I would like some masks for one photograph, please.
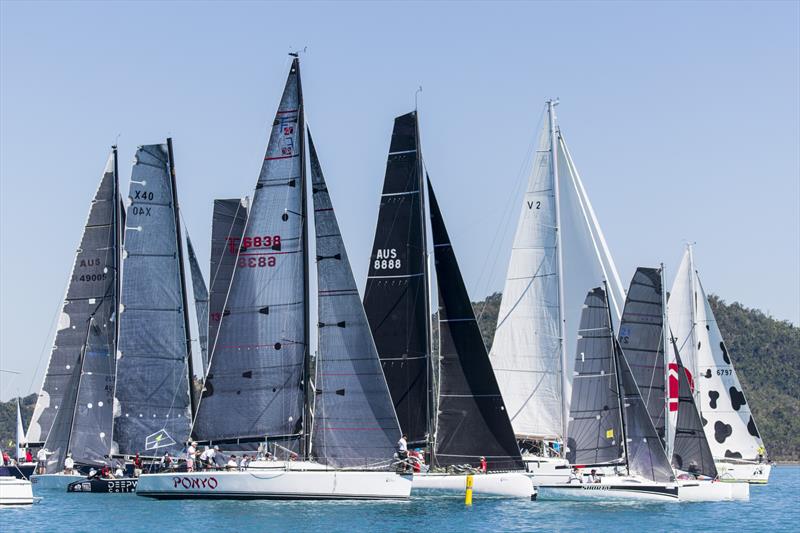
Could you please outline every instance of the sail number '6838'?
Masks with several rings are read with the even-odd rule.
[[[376,255],[373,265],[374,270],[401,269],[401,259],[397,258],[397,252],[395,248],[390,249],[378,249]]]
[[[227,237],[227,244],[229,253],[236,255],[237,251],[237,247],[241,244],[241,248],[243,252],[251,248],[271,248],[277,250],[279,250],[281,246],[281,235],[246,237],[241,238],[237,237]]]

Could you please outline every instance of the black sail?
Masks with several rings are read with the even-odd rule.
[[[363,306],[355,281],[325,180],[309,132],[318,282],[318,348],[316,363],[314,427],[312,433],[313,455],[319,462],[336,467],[387,468],[391,462],[395,444],[400,436],[400,429]]]
[[[662,442],[665,437],[665,380],[663,334],[663,311],[661,269],[640,267],[635,271],[627,296],[619,330],[619,340],[650,416]]]
[[[673,466],[677,469],[716,478],[718,474],[697,407],[695,403],[691,387],[677,347],[674,344],[679,384],[678,397],[678,410],[675,431],[672,461]]]
[[[372,250],[364,299],[364,305],[401,428],[411,444],[424,445],[427,441],[431,418],[430,355],[430,317],[427,284],[426,249],[423,198],[423,185],[416,112],[396,117],[390,146],[374,242]]]
[[[245,199],[215,199],[213,209],[210,272],[210,286],[208,326],[209,344],[209,353],[213,352],[213,348],[217,337],[218,327],[222,319],[227,298],[238,256],[238,252],[247,219],[247,211]]]
[[[110,424],[112,403],[103,401],[102,393],[108,385],[113,390],[115,329],[114,325],[117,296],[119,249],[119,228],[120,206],[116,168],[116,149],[108,160],[97,190],[91,203],[88,215],[76,254],[61,312],[47,370],[27,433],[28,443],[45,442],[58,412],[64,409],[71,410],[76,407],[65,400],[77,401],[77,391],[72,390],[73,374],[86,345],[90,323],[100,330],[99,335],[93,335],[93,344],[97,349],[88,354],[87,368],[98,373],[95,377],[88,377],[82,396],[84,403],[79,411],[89,410],[88,404],[92,403],[91,426],[97,429],[93,437],[84,434],[83,444],[89,444],[90,439],[95,441],[91,446],[96,449],[102,439],[110,439],[110,426],[101,424],[100,420],[104,415]],[[110,450],[110,441],[106,440],[106,450]]]
[[[428,179],[428,191],[439,300],[439,340],[440,352],[439,395],[435,458],[437,464],[443,466],[478,462],[482,455],[493,469],[511,469],[522,468],[522,462],[514,433],[489,359],[445,224],[431,184]]]
[[[224,443],[262,440],[266,437],[291,445],[308,438],[305,428],[305,380],[308,370],[308,314],[307,227],[305,194],[303,106],[299,63],[296,58],[292,64],[281,100],[273,122],[269,141],[241,242],[236,251],[237,261],[214,342],[208,371],[194,426],[195,435],[201,439]]]
[[[567,458],[571,464],[591,464],[617,462],[624,457],[623,436],[615,355],[615,344],[606,294],[603,288],[597,287],[587,294],[581,315],[576,350],[569,424],[568,431],[569,436]]]
[[[203,375],[208,367],[208,328],[209,306],[209,295],[207,286],[204,278],[191,241],[188,234],[186,238],[188,256],[198,325],[199,337],[199,342],[201,349],[203,368]]]
[[[182,266],[180,229],[177,223],[177,200],[172,177],[169,144],[143,145],[137,151],[131,176],[124,248],[119,344],[115,398],[114,429],[115,453],[130,455],[137,453],[160,456],[167,449],[176,453],[188,438],[191,421],[189,370],[190,360],[185,301],[185,282]]]

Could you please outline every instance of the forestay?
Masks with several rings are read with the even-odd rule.
[[[572,392],[567,458],[571,464],[591,464],[616,462],[624,458],[623,434],[620,407],[620,395],[615,357],[615,343],[610,321],[611,316],[605,290],[598,287],[589,292],[586,297],[578,334]]]
[[[400,437],[400,429],[363,306],[353,275],[324,177],[309,133],[315,231],[318,290],[318,350],[316,359],[315,412],[312,436],[312,453],[318,462],[339,468],[350,467],[387,468],[392,458],[395,444]]]
[[[389,152],[374,242],[372,249],[364,299],[364,305],[402,431],[407,434],[409,443],[415,445],[426,445],[432,416],[430,368],[430,313],[428,297],[423,188],[416,112],[412,112],[395,119]]]
[[[179,248],[180,233],[177,224],[177,201],[171,174],[172,165],[166,144],[141,146],[137,151],[132,170],[127,212],[123,278],[114,416],[115,453],[126,455],[141,453],[151,455],[164,453],[163,449],[155,452],[147,437],[165,430],[174,443],[166,448],[175,453],[188,438],[191,419],[189,371],[190,358],[184,301],[185,281],[182,277]]]
[[[49,462],[49,467],[60,469],[67,451],[73,451],[77,462],[93,463],[101,460],[111,449],[112,393],[114,385],[116,322],[115,310],[118,295],[119,249],[119,228],[120,206],[116,173],[116,149],[109,158],[97,191],[93,199],[73,267],[47,371],[27,435],[29,444],[45,440],[47,448],[56,453]]]
[[[219,441],[242,439],[287,438],[296,440],[303,430],[304,384],[304,369],[308,346],[305,228],[303,121],[299,62],[294,59],[275,119],[241,243],[234,251],[237,260],[215,341],[194,427],[197,438]]]
[[[208,329],[209,307],[209,293],[202,272],[189,236],[187,235],[186,239],[188,256],[190,267],[198,326],[198,334],[201,351],[203,366],[202,370],[204,375],[208,365]]]
[[[441,212],[429,179],[428,192],[439,301],[439,395],[435,458],[437,464],[442,466],[469,463],[477,464],[482,455],[493,469],[513,469],[522,468],[521,458],[514,434],[473,310]]]

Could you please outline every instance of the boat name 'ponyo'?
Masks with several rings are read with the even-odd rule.
[[[205,488],[213,490],[218,486],[218,480],[214,477],[201,478],[179,477],[173,477],[173,489],[181,486],[186,489],[199,488]]]

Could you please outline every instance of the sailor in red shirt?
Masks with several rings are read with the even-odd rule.
[[[482,473],[486,473],[487,471],[487,462],[485,457],[481,456],[480,461],[480,470]]]

